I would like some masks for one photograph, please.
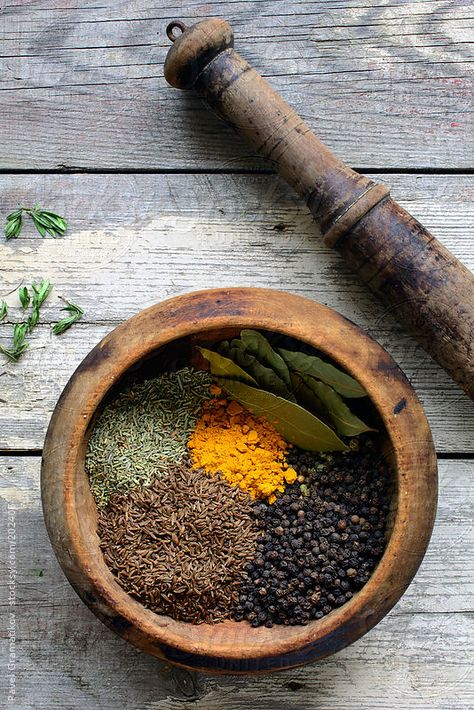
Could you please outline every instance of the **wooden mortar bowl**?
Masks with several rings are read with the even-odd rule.
[[[393,607],[412,580],[420,564],[428,544],[436,510],[437,486],[436,458],[428,422],[413,389],[390,355],[361,329],[336,312],[318,303],[279,291],[251,288],[207,290],[183,295],[148,308],[116,328],[93,349],[74,373],[58,401],[46,436],[41,477],[43,509],[48,532],[61,567],[79,596],[106,625],[138,648],[159,658],[189,668],[215,672],[252,673],[288,668],[328,656],[361,637]],[[85,451],[95,415],[104,397],[126,372],[164,346],[180,338],[179,348],[198,340],[216,340],[239,331],[245,327],[285,333],[325,352],[364,385],[380,418],[386,454],[394,470],[393,493],[389,526],[391,530],[385,553],[366,585],[348,603],[306,626],[281,626],[252,628],[245,622],[228,621],[215,625],[192,625],[154,614],[124,592],[103,561],[96,532],[96,511],[84,467]]]

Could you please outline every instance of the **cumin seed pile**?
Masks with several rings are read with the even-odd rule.
[[[104,559],[124,590],[154,612],[168,615],[175,619],[196,624],[218,622],[232,617],[237,603],[246,565],[256,554],[258,530],[252,514],[252,502],[248,494],[230,485],[218,475],[208,476],[200,469],[191,469],[189,461],[169,467],[167,478],[152,480],[150,487],[137,487],[126,494],[113,493],[105,509],[99,510],[98,532]]]

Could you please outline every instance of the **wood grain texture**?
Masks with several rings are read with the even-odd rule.
[[[63,239],[41,239],[29,225],[18,240],[0,243],[0,297],[9,301],[11,320],[21,318],[15,288],[40,276],[50,277],[56,288],[44,308],[43,321],[50,324],[61,317],[58,293],[85,307],[84,321],[60,338],[54,338],[46,324],[33,333],[31,349],[18,364],[0,363],[0,449],[40,448],[52,409],[69,376],[92,347],[118,323],[146,307],[172,295],[217,285],[263,286],[291,291],[331,306],[370,332],[393,355],[413,384],[426,409],[439,451],[474,451],[474,410],[471,402],[368,291],[334,251],[324,245],[306,208],[283,182],[273,176],[207,175],[70,175],[0,176],[0,188],[7,211],[22,203],[38,201],[70,217],[71,229]],[[393,195],[467,265],[474,268],[474,247],[468,229],[473,220],[473,179],[468,176],[433,176],[389,175]],[[0,335],[5,341],[12,326],[2,325]]]
[[[18,709],[35,710],[39,707],[77,709],[85,707],[113,710],[118,707],[133,710],[172,710],[195,707],[205,710],[239,710],[256,704],[265,710],[299,709],[347,710],[348,704],[356,710],[378,710],[387,698],[393,710],[469,710],[474,694],[472,667],[473,652],[472,577],[473,512],[470,492],[474,467],[473,461],[440,461],[440,502],[434,532],[427,555],[411,587],[391,613],[363,639],[332,658],[308,667],[261,678],[213,678],[168,667],[138,652],[103,627],[72,591],[52,554],[42,518],[39,495],[39,457],[2,457],[0,461],[1,563],[7,565],[7,505],[13,514],[16,533],[16,640]],[[7,602],[6,576],[0,580],[1,629],[5,629],[12,609]],[[9,679],[7,674],[0,674],[0,693]],[[6,659],[5,631],[0,632]]]
[[[2,68],[0,114],[1,135],[0,168],[34,169],[83,167],[123,169],[226,168],[257,164],[216,117],[211,115],[196,97],[182,95],[165,84],[162,67],[169,42],[164,32],[168,20],[179,17],[190,23],[211,15],[222,15],[236,27],[236,49],[262,73],[332,149],[349,164],[362,167],[472,168],[472,155],[466,149],[473,127],[470,109],[472,98],[470,38],[474,14],[469,0],[395,0],[384,4],[371,0],[315,3],[305,0],[275,3],[268,0],[242,0],[235,2],[176,2],[172,6],[144,0],[69,2],[54,0],[14,0],[1,4],[0,25]]]
[[[223,18],[210,18],[187,27],[180,25],[181,32],[168,53],[164,68],[165,79],[175,88],[195,90],[217,114],[227,122],[250,149],[271,161],[274,168],[307,204],[328,246],[335,248],[384,304],[474,401],[474,274],[389,195],[389,188],[352,169],[335,156],[277,91],[233,47],[233,28]]]

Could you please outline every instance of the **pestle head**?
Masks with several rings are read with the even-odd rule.
[[[195,24],[188,28],[180,21],[172,21],[168,26],[166,32],[173,44],[168,53],[164,67],[164,75],[168,83],[175,88],[184,89],[191,89],[201,71],[212,59],[223,51],[233,46],[234,37],[232,28],[223,18],[209,18]]]

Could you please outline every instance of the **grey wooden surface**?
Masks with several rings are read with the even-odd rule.
[[[178,17],[188,22],[212,15],[224,15],[236,28],[236,45],[282,93],[334,149],[353,166],[381,168],[470,168],[471,160],[465,145],[470,137],[470,37],[474,15],[471,0],[395,0],[380,2],[373,0],[244,0],[203,3],[199,0],[160,2],[145,0],[95,0],[83,2],[52,0],[3,0],[0,31],[3,36],[0,113],[5,139],[0,165],[9,168],[93,167],[98,169],[229,168],[244,164],[245,151],[195,97],[168,90],[161,69],[169,43],[163,30],[169,20]]]
[[[41,240],[29,227],[16,242],[0,242],[0,296],[10,304],[10,319],[0,329],[3,339],[19,315],[16,288],[44,275],[56,284],[28,353],[15,365],[0,361],[0,560],[5,573],[0,580],[1,651],[0,706],[5,703],[13,672],[18,709],[55,708],[158,710],[185,708],[240,710],[246,707],[312,710],[402,708],[470,709],[474,704],[472,610],[473,540],[474,406],[356,279],[340,258],[324,246],[304,205],[195,98],[166,87],[161,69],[168,44],[163,31],[168,19],[224,15],[235,25],[237,48],[259,68],[342,158],[390,185],[394,196],[470,267],[474,268],[473,226],[471,36],[474,12],[471,1],[370,0],[191,2],[14,0],[0,2],[0,213],[3,219],[18,203],[40,202],[70,218],[71,227],[66,238]],[[299,293],[338,309],[377,338],[404,368],[426,408],[440,459],[440,503],[433,539],[417,577],[398,605],[373,631],[340,654],[312,666],[258,678],[209,677],[171,668],[139,653],[102,626],[73,593],[53,557],[42,521],[39,493],[39,457],[49,416],[67,379],[90,348],[116,324],[154,302],[176,294],[217,284],[269,286]],[[58,339],[52,337],[49,325],[59,317],[60,294],[82,304],[86,312],[81,324]],[[13,548],[15,569],[13,606],[9,572]],[[12,612],[15,620],[15,644],[8,644]],[[14,671],[7,670],[13,649],[16,654]]]

